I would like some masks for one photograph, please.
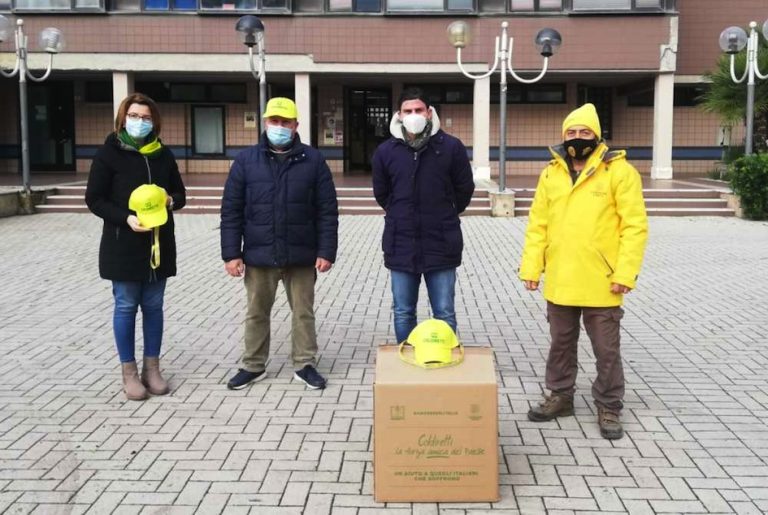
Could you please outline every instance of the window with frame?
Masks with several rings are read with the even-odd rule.
[[[107,80],[102,81],[86,81],[84,84],[83,98],[86,103],[113,103],[113,95],[112,82]]]
[[[563,3],[562,0],[509,0],[510,4],[510,10],[514,12],[523,11],[561,11],[563,7]]]
[[[570,0],[572,11],[583,11],[638,11],[655,12],[667,10],[673,10],[675,7],[675,0]]]
[[[139,11],[152,12],[181,11],[196,11],[198,8],[198,0],[111,0],[110,10],[115,11],[131,11],[135,12]]]
[[[474,11],[474,4],[475,0],[387,0],[387,11],[403,13],[406,12],[470,12]]]
[[[0,10],[8,9],[12,7],[16,10],[25,11],[104,11],[105,7],[104,0],[0,0]]]
[[[515,83],[507,85],[507,103],[512,104],[561,104],[566,103],[566,84],[534,84],[528,85]],[[492,104],[498,104],[500,101],[500,92],[498,87],[491,87],[490,100]]]
[[[262,11],[289,12],[289,0],[200,0],[200,9],[203,11]]]
[[[157,102],[180,103],[210,103],[214,102],[223,103],[247,103],[247,92],[245,83],[192,83],[149,81],[136,81],[135,90],[147,95]]]
[[[328,0],[328,11],[333,12],[345,12],[368,13],[376,13],[381,11],[381,0]]]
[[[201,106],[197,105],[192,107],[192,125],[193,141],[192,150],[193,154],[201,156],[220,156],[225,154],[225,111],[224,106]]]
[[[706,92],[707,84],[683,84],[674,86],[674,107],[694,107],[700,105],[702,95]],[[627,95],[627,107],[654,107],[654,90],[650,89],[631,93]]]

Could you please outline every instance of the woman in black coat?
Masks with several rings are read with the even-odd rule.
[[[167,394],[170,388],[160,373],[159,360],[163,329],[163,303],[166,279],[176,274],[176,252],[172,211],[182,208],[186,201],[185,189],[173,153],[158,140],[161,128],[161,117],[155,101],[142,94],[134,92],[122,101],[115,120],[115,131],[109,134],[92,162],[86,193],[86,202],[90,210],[104,221],[99,254],[99,269],[101,277],[112,281],[115,303],[113,326],[117,349],[122,364],[123,386],[127,398],[131,400],[147,399],[149,393],[159,395]],[[166,190],[167,222],[159,228],[159,262],[150,263],[152,256],[153,230],[141,225],[134,211],[129,210],[129,199],[133,190],[144,184],[154,184]],[[140,379],[135,358],[135,316],[140,305],[143,313],[144,359]]]

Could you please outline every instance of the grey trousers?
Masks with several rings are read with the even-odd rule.
[[[619,412],[623,407],[623,397],[625,392],[623,366],[620,351],[620,322],[624,312],[621,307],[606,307],[600,308],[564,306],[547,302],[547,316],[550,327],[551,345],[546,368],[546,386],[553,392],[573,396],[578,369],[578,361],[577,357],[580,328],[580,319],[583,315],[584,326],[591,342],[596,361],[597,376],[592,385],[592,395],[596,404],[611,411]]]
[[[291,330],[292,350],[291,356],[295,370],[301,369],[306,364],[316,365],[317,344],[315,328],[314,301],[314,291],[316,276],[314,267],[295,267],[283,268],[247,267],[244,280],[247,296],[247,308],[245,322],[245,349],[242,361],[244,369],[256,373],[264,371],[269,356],[271,311],[274,304],[278,282],[283,282],[292,314],[292,326]]]

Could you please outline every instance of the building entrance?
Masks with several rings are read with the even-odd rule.
[[[377,146],[389,137],[389,123],[391,115],[391,91],[387,89],[372,89],[346,88],[345,103],[346,108],[345,121],[344,173],[350,175],[371,173],[371,159]]]

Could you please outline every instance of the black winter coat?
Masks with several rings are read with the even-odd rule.
[[[438,130],[418,152],[408,146],[403,139],[392,137],[378,147],[373,157],[373,187],[376,200],[385,211],[385,225],[382,241],[385,265],[388,269],[419,274],[432,271],[458,267],[461,263],[463,244],[459,215],[468,205],[474,191],[473,176],[466,149],[459,139]]]
[[[224,191],[221,210],[221,257],[225,261],[241,258],[247,266],[266,267],[314,266],[318,256],[334,263],[336,259],[338,231],[338,204],[331,172],[319,151],[301,143],[297,134],[287,158],[281,162],[270,152],[266,136],[262,134],[260,143],[239,153],[232,164]]]
[[[129,198],[134,189],[143,184],[152,183],[164,188],[173,199],[173,210],[181,209],[186,203],[185,189],[173,154],[167,147],[163,147],[160,153],[153,157],[145,157],[136,150],[125,146],[113,132],[96,153],[91,166],[85,197],[89,210],[104,220],[99,255],[99,270],[102,278],[115,281],[146,281],[176,276],[176,251],[173,214],[169,212],[168,220],[160,229],[160,265],[153,273],[150,264],[152,232],[134,232],[126,222],[127,217],[136,213],[128,209]]]

